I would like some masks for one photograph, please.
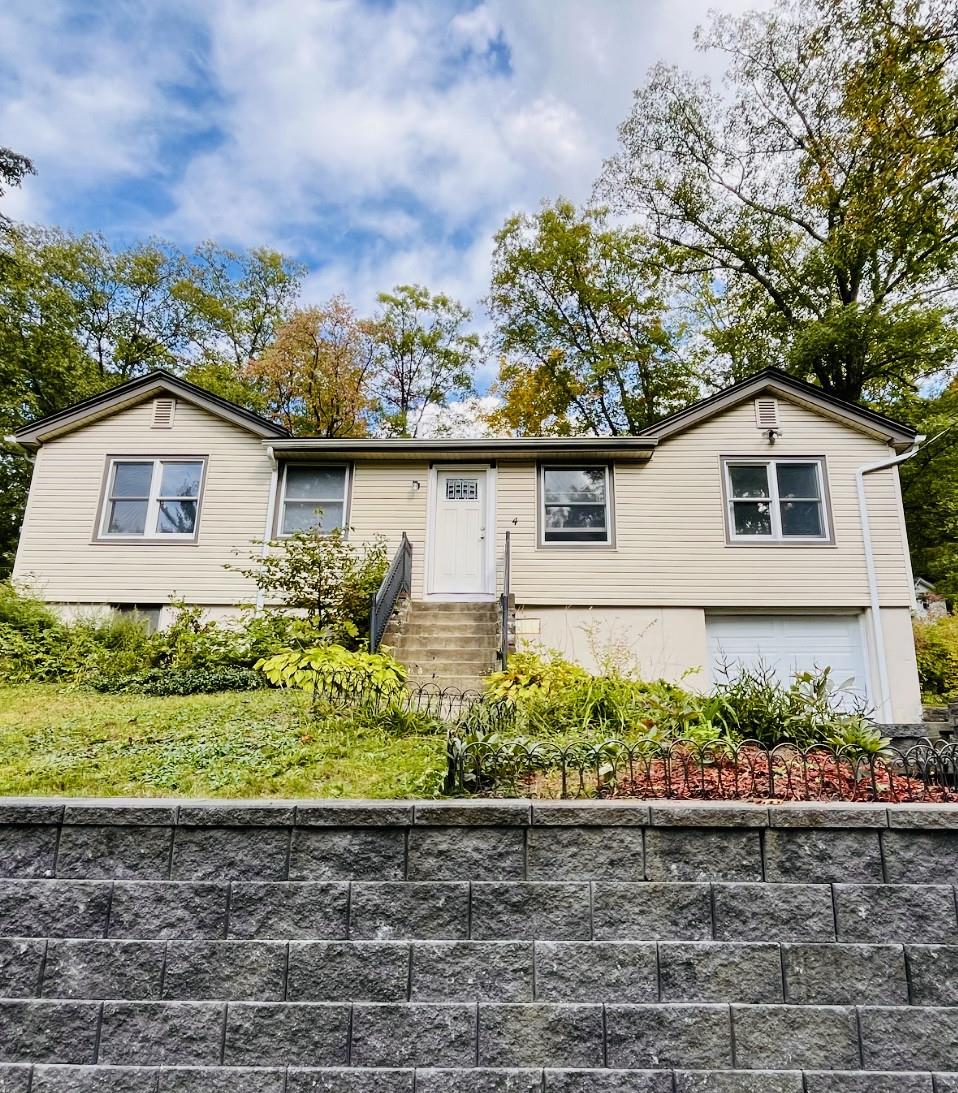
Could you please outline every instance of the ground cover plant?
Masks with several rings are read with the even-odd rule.
[[[404,717],[402,711],[348,710],[326,706],[313,715],[307,695],[276,690],[160,697],[135,694],[97,694],[88,689],[51,684],[0,685],[0,795],[182,796],[207,797],[384,797],[431,796],[439,790],[444,762],[445,738],[441,724],[424,717]]]

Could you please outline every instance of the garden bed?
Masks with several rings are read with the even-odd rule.
[[[820,746],[804,749],[782,744],[770,749],[750,741],[737,746],[719,741],[706,745],[678,740],[664,747],[612,741],[558,745],[547,742],[509,741],[464,743],[450,736],[446,789],[469,794],[547,798],[621,798],[696,800],[855,802],[958,802],[958,745],[927,743],[905,750],[887,748],[878,754]]]

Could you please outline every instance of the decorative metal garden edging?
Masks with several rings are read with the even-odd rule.
[[[958,744],[923,741],[905,750],[888,747],[877,753],[867,753],[858,748],[817,745],[803,749],[785,743],[769,748],[757,742],[675,740],[667,744],[613,740],[562,745],[549,742],[464,735],[452,729],[448,739],[446,792],[502,796],[571,798],[616,797],[718,800],[875,801],[895,802],[958,801]]]
[[[514,709],[506,703],[492,698],[480,691],[441,686],[429,683],[419,684],[412,683],[387,685],[370,678],[363,678],[354,672],[329,672],[318,678],[314,701],[337,710],[362,709],[384,712],[388,710],[419,714],[450,724],[456,724],[466,719],[469,725],[484,731],[503,731],[514,724]]]

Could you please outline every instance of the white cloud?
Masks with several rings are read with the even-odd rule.
[[[66,219],[72,196],[93,202],[98,189],[125,178],[146,180],[167,199],[123,212],[104,204],[86,226],[109,233],[155,230],[187,245],[208,237],[240,245],[272,244],[306,257],[313,269],[307,291],[318,299],[343,289],[364,309],[378,292],[400,281],[415,281],[458,295],[475,308],[487,286],[491,235],[508,213],[561,193],[584,201],[648,66],[659,58],[703,68],[715,63],[693,53],[691,28],[704,17],[709,0],[595,0],[488,0],[474,4],[420,0],[328,0],[311,4],[296,0],[161,0],[148,6],[117,1],[101,19],[72,17],[70,0],[14,0],[0,14],[0,89],[0,140],[35,158],[41,175],[4,206],[14,214]],[[206,128],[218,134],[214,142],[177,142]],[[724,0],[722,8],[740,10],[744,0]]]

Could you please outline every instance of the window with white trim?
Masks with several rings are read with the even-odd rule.
[[[779,459],[763,460],[729,459],[724,463],[727,507],[728,532],[730,541],[749,542],[792,542],[796,541],[825,542],[829,540],[828,521],[825,506],[824,469],[821,459]]]
[[[100,539],[138,539],[193,540],[197,533],[200,499],[205,460],[196,458],[115,458],[110,461],[99,531]]]
[[[348,481],[348,467],[344,465],[319,465],[287,463],[284,468],[279,521],[279,534],[283,536],[306,530],[317,529],[325,533],[344,527]]]
[[[610,495],[610,474],[608,465],[590,466],[541,466],[540,481],[542,544],[547,545],[609,544],[611,540]]]

